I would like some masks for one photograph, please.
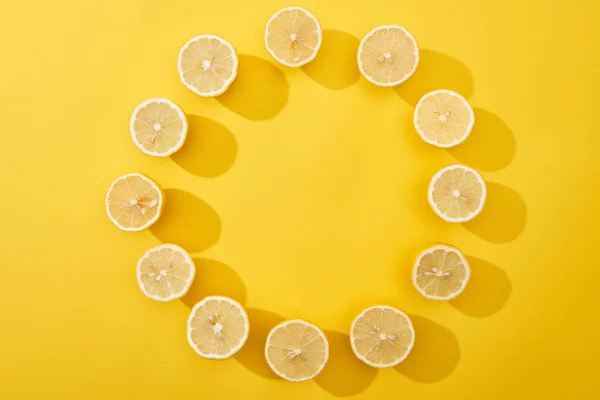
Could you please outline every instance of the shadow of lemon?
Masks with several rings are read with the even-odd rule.
[[[505,271],[494,265],[482,259],[470,256],[466,256],[468,262],[471,269],[471,275],[470,280],[462,294],[455,299],[449,302],[450,305],[465,314],[471,316],[480,318],[489,316],[497,312],[502,309],[508,300],[512,292],[512,285]]]
[[[221,222],[220,218],[214,209],[201,199],[183,190],[170,188],[164,190],[165,196],[165,208],[163,214],[154,225],[149,228],[150,232],[161,242],[179,245],[189,252],[199,252],[205,250],[214,245],[218,241],[221,230]]]
[[[360,75],[356,61],[359,41],[356,37],[342,31],[325,29],[323,32],[323,39],[321,47],[315,59],[301,68],[309,78],[328,89],[335,90],[340,90],[348,87],[354,84],[358,81]]]
[[[443,326],[431,320],[420,316],[410,315],[415,331],[415,343],[411,352],[405,360],[394,368],[398,372],[414,381],[422,383],[432,383],[437,382],[451,375],[458,363],[460,358],[460,347],[455,335],[449,330]]]
[[[211,178],[221,175],[230,169],[234,162],[236,157],[238,148],[236,140],[233,134],[223,125],[215,121],[201,116],[193,115],[187,115],[188,125],[188,134],[185,145],[177,152],[171,156],[172,160],[188,172],[199,177]]]
[[[237,273],[232,268],[221,262],[215,260],[203,258],[194,258],[193,260],[196,267],[196,274],[193,282],[187,294],[181,300],[187,307],[192,308],[198,302],[207,296],[216,295],[229,297],[237,301],[242,305],[246,302],[247,292],[245,285]]]
[[[216,98],[222,105],[241,116],[250,120],[265,120],[273,118],[281,112],[287,103],[288,99],[289,86],[286,78],[282,71],[271,62],[255,56],[239,54],[239,66],[237,78],[226,92]]]
[[[489,242],[496,243],[506,243],[515,240],[525,229],[527,217],[527,208],[521,196],[515,191],[501,184],[493,182],[486,182],[487,192],[486,202],[480,214],[472,220],[461,225],[481,238]]]
[[[472,132],[465,142],[447,150],[457,160],[479,170],[492,171],[496,171],[508,166],[512,161],[515,155],[516,149],[516,142],[515,138],[507,124],[498,116],[486,110],[480,108],[474,107],[475,121]]]
[[[332,331],[324,331],[329,344],[329,360],[321,373],[314,378],[315,382],[326,391],[338,397],[346,397],[355,395],[365,390],[374,380],[377,374],[377,369],[370,367],[356,357],[351,348],[348,334]]]
[[[418,67],[414,75],[405,82],[394,88],[395,92],[404,100],[411,105],[415,106],[423,95],[431,91],[439,89],[445,89],[452,90],[462,95],[467,99],[473,94],[473,78],[469,69],[460,61],[443,53],[432,50],[424,49],[420,49],[420,58]]]

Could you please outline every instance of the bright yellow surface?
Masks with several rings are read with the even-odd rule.
[[[266,20],[287,1],[46,1],[5,3],[0,18],[2,56],[0,85],[3,144],[0,249],[2,253],[0,398],[11,399],[324,399],[352,395],[359,399],[470,399],[597,398],[598,322],[599,137],[600,3],[591,0],[574,2],[506,0],[502,2],[459,0],[338,2],[319,0],[298,1],[317,15],[325,31],[321,54],[307,68],[292,70],[274,64],[261,41]],[[375,371],[354,360],[346,336],[354,315],[375,302],[394,305],[412,315],[417,333],[414,351],[398,369]],[[294,385],[273,377],[262,357],[265,332],[281,319],[302,317],[325,329],[331,343],[330,363],[316,380]],[[247,346],[233,359],[222,362],[199,359],[184,339],[189,308],[206,294],[226,294],[248,307],[252,334]],[[401,23],[416,36],[422,51],[418,72],[398,90],[377,88],[358,77],[354,54],[360,38],[378,24]],[[234,44],[240,55],[239,80],[219,100],[199,98],[180,84],[175,63],[180,46],[199,33],[218,33]],[[413,107],[422,93],[437,88],[455,89],[470,99],[477,117],[473,135],[455,151],[437,149],[422,142],[411,126]],[[104,195],[113,178],[133,170],[151,175],[166,188],[168,210],[155,228],[138,234],[121,232],[105,217]],[[162,305],[144,297],[136,285],[134,263],[147,248],[166,241],[181,244],[194,254],[199,272],[191,292],[184,300]],[[127,132],[130,113],[139,102],[156,95],[171,98],[190,115],[190,140],[173,159],[155,159],[139,152]],[[465,226],[446,224],[427,207],[426,186],[437,169],[458,161],[480,170],[489,187],[489,200],[481,216]],[[427,245],[440,241],[460,247],[472,264],[472,280],[461,298],[449,304],[426,301],[410,286],[413,257]]]

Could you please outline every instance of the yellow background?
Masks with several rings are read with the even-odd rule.
[[[278,0],[184,1],[176,0],[36,1],[6,2],[0,15],[2,156],[1,240],[0,390],[4,399],[332,399],[340,395],[372,400],[386,397],[418,399],[598,398],[597,360],[600,355],[597,333],[599,139],[598,106],[600,55],[599,2],[593,1],[372,0],[364,2],[309,0],[295,2],[311,10],[321,21],[325,39],[318,58],[304,69],[290,69],[274,64],[263,45],[264,24],[274,12],[290,3]],[[353,316],[374,302],[394,305],[412,315],[417,333],[414,351],[399,368],[376,371],[358,362],[351,354],[347,334]],[[331,362],[315,380],[296,385],[275,379],[262,358],[265,334],[278,320],[302,317],[324,328],[331,343]],[[252,334],[245,348],[234,358],[220,363],[199,358],[184,339],[189,307],[208,293],[234,296],[248,308]],[[393,23],[403,25],[417,37],[422,53],[418,72],[399,89],[376,88],[358,76],[355,54],[359,39],[374,26]],[[177,75],[176,60],[180,46],[197,33],[220,34],[235,45],[240,56],[239,80],[220,99],[202,99],[183,87]],[[422,93],[439,88],[455,89],[467,97],[476,111],[476,127],[467,142],[451,152],[421,142],[410,123],[414,105]],[[119,175],[133,171],[147,173],[166,188],[168,206],[162,219],[151,230],[136,234],[119,231],[105,216],[104,197],[109,184]],[[196,282],[184,300],[162,305],[144,298],[137,286],[134,271],[136,261],[147,248],[163,242],[176,242],[192,252],[198,267]],[[127,129],[131,111],[141,101],[161,95],[180,104],[190,119],[190,138],[179,154],[166,160],[144,156],[132,143]],[[477,219],[461,226],[444,223],[427,207],[427,182],[439,168],[458,161],[480,170],[489,187],[487,206]],[[410,285],[413,257],[428,245],[445,241],[461,248],[472,264],[472,281],[462,297],[448,304],[424,300]]]

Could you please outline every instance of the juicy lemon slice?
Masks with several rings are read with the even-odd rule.
[[[236,301],[227,297],[219,296],[208,296],[194,306],[188,319],[187,328],[188,342],[197,354],[208,359],[228,359],[241,349],[247,340],[249,332],[249,324],[247,314],[243,307]]]
[[[168,99],[160,98],[146,100],[138,106],[137,106],[132,114],[130,121],[130,131],[132,139],[136,146],[144,153],[153,156],[165,157],[171,155],[181,148],[185,141],[187,134],[188,124],[184,113],[178,106]]]
[[[357,316],[352,325],[350,335],[351,347],[358,358],[370,366],[378,368],[392,367],[403,361],[413,348],[415,333],[411,322],[406,314],[390,306],[372,306]]]
[[[154,300],[166,302],[183,297],[189,289],[193,281],[195,274],[195,265],[187,252],[180,247],[172,244],[164,244],[152,248],[145,252],[138,262],[137,267],[137,279],[141,290],[147,297]]]
[[[178,61],[178,69],[181,81],[190,90],[203,97],[215,97],[225,92],[237,76],[238,60],[234,47],[227,41],[217,36],[206,34],[191,38],[180,50]]]
[[[419,58],[419,50],[415,39],[405,28],[395,25],[387,25],[375,28],[362,39],[358,51],[358,64],[360,71],[365,78],[372,83],[379,86],[388,87],[399,85],[412,76],[418,66]]]
[[[428,143],[438,147],[445,148],[456,146],[466,140],[472,130],[475,118],[473,111],[467,100],[457,93],[449,90],[437,90],[426,94],[419,101],[414,112],[414,125],[421,138]]]
[[[265,44],[269,52],[278,62],[289,67],[299,67],[306,64],[315,58],[321,45],[322,39],[322,33],[320,25],[315,16],[305,9],[298,7],[288,7],[279,11],[271,17],[266,26],[265,37]]]
[[[459,164],[455,164],[444,168],[437,173],[432,179],[430,183],[428,196],[429,202],[434,211],[443,219],[449,222],[458,223],[469,221],[478,215],[481,211],[484,205],[486,197],[486,187],[482,178],[478,172],[468,167]]]
[[[422,252],[417,258],[413,272],[413,283],[416,289],[424,296],[429,299],[445,301],[453,299],[463,292],[470,278],[470,268],[464,256],[458,249],[444,245],[439,245],[430,248]]]
[[[277,375],[289,381],[296,382],[308,380],[319,374],[327,362],[329,354],[329,344],[324,334],[317,326],[302,320],[290,320],[282,323],[274,327],[268,335],[265,348],[265,356],[268,364]]]
[[[111,185],[107,193],[105,201],[106,209],[109,218],[119,228],[126,231],[140,231],[145,229],[152,225],[159,218],[163,204],[163,196],[162,191],[158,185],[146,176],[138,173],[132,173],[117,178]]]

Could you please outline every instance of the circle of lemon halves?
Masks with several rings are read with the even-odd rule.
[[[415,334],[411,320],[406,314],[391,306],[376,305],[366,309],[355,318],[350,329],[350,345],[356,357],[373,367],[382,368],[395,366],[408,356],[414,344]],[[194,351],[205,359],[229,359],[244,346],[249,334],[249,320],[243,305],[225,296],[208,296],[193,306],[187,324],[187,339]],[[305,381],[319,374],[329,359],[329,346],[326,336],[317,326],[302,320],[290,320],[275,326],[268,335],[265,345],[265,361],[277,375],[291,382]],[[360,72],[370,83],[385,87],[400,85],[413,75],[419,63],[419,51],[416,39],[404,28],[397,25],[385,25],[373,29],[360,42],[356,59]],[[215,97],[225,92],[237,77],[238,61],[235,47],[217,35],[204,34],[192,38],[181,48],[178,58],[178,69],[181,81],[190,90],[203,97]],[[281,64],[292,67],[305,65],[316,57],[322,42],[321,26],[315,16],[301,7],[288,7],[279,11],[269,19],[265,31],[265,44],[270,54]],[[474,120],[473,112],[467,101],[455,92],[438,90],[424,95],[415,109],[414,124],[418,133],[426,142],[441,147],[451,147],[464,141],[470,133]],[[181,148],[187,136],[187,121],[182,110],[169,99],[156,98],[145,101],[134,110],[130,122],[131,137],[137,147],[146,154],[156,156],[169,156]],[[186,294],[195,276],[195,267],[192,259],[184,249],[172,244],[164,244],[148,249],[138,262],[136,271],[139,288],[148,298],[165,302],[180,298]],[[139,231],[147,228],[159,218],[164,202],[163,190],[151,179],[141,174],[133,173],[118,178],[111,184],[106,197],[106,211],[112,222],[123,231]],[[460,165],[452,165],[441,170],[430,180],[429,203],[439,216],[449,222],[465,222],[475,217],[482,209],[486,196],[485,184],[476,170]],[[418,291],[429,299],[448,300],[462,293],[470,277],[469,265],[460,251],[449,246],[440,245],[426,250],[418,257],[413,270],[413,284]]]

